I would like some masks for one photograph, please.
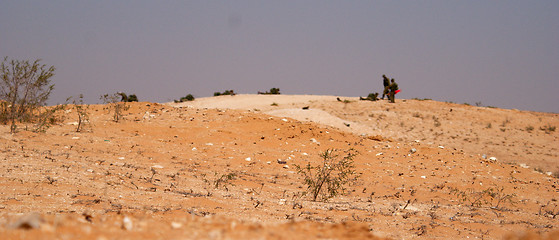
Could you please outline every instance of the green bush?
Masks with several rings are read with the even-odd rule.
[[[138,102],[138,99],[136,95],[134,94],[132,94],[128,96],[127,102]]]
[[[222,93],[218,92],[214,92],[214,96],[229,95],[234,96],[232,95],[236,95],[237,94],[233,91],[235,90],[226,90]]]
[[[555,131],[556,129],[556,127],[554,126],[552,126],[548,124],[548,125],[541,127],[540,126],[540,130],[544,131],[545,133],[550,134],[550,133]]]
[[[194,101],[195,99],[195,97],[191,94],[189,94],[184,97],[182,97],[178,100],[174,100],[175,103],[190,101]]]
[[[264,92],[258,92],[258,94],[271,95],[277,95],[281,94],[280,91],[280,89],[278,88],[271,88],[270,91]]]

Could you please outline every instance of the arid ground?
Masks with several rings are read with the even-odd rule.
[[[183,103],[131,103],[122,120],[116,124],[104,105],[89,105],[89,123],[83,132],[76,132],[77,111],[69,105],[64,114],[65,120],[41,134],[23,130],[11,135],[9,126],[0,126],[0,239],[384,239],[559,239],[559,129],[559,114],[480,107],[427,100],[398,100],[393,104],[383,101],[361,101],[356,98],[328,96],[258,95],[237,95],[205,98]],[[358,178],[347,185],[345,192],[326,201],[312,201],[304,181],[296,166],[320,166],[322,159],[319,155],[329,149],[336,149],[341,156],[351,148],[358,153],[353,159]]]

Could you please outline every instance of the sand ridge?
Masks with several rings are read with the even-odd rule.
[[[396,103],[358,101],[354,98],[323,96],[304,97],[278,96],[248,96],[238,95],[204,99],[182,104],[132,103],[122,122],[114,123],[102,105],[92,105],[90,111],[91,131],[76,133],[71,110],[64,124],[54,126],[45,133],[20,132],[14,135],[8,134],[10,126],[0,126],[0,146],[0,235],[5,239],[56,238],[105,239],[119,238],[254,239],[301,239],[305,238],[370,239],[385,237],[392,239],[476,238],[501,239],[510,234],[530,232],[537,234],[531,239],[543,239],[559,226],[557,219],[559,179],[528,167],[487,158],[468,149],[481,148],[487,133],[497,149],[527,151],[554,159],[557,132],[546,133],[538,127],[555,123],[558,115],[476,107],[430,101],[400,100]],[[301,195],[305,188],[302,177],[297,173],[295,165],[320,164],[319,154],[327,149],[350,149],[360,152],[354,159],[360,177],[345,193],[326,202],[315,202]],[[506,137],[506,142],[522,137],[527,144],[509,147],[497,141]],[[39,227],[26,230],[16,225],[26,219],[34,220]],[[335,126],[318,120],[322,117],[351,125]],[[525,157],[527,166],[539,163],[535,157]],[[352,129],[360,124],[372,129],[367,132]],[[525,131],[526,123],[536,128],[529,133]],[[219,182],[221,177],[231,175],[231,181]],[[219,105],[240,107],[243,101],[244,108],[223,107]],[[463,138],[480,138],[469,142]],[[488,121],[494,126],[487,129]]]

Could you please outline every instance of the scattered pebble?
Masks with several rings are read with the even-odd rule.
[[[492,161],[497,161],[497,158],[495,157],[490,157],[489,160]]]
[[[161,169],[165,168],[164,167],[160,165],[153,165],[152,168]]]
[[[280,199],[278,203],[280,205],[284,205],[286,203],[286,199]]]
[[[251,161],[251,159],[252,158],[248,157],[244,159],[247,161]]]
[[[444,149],[444,146],[437,146],[441,149]]]
[[[377,153],[376,156],[379,156],[384,154],[381,152]]]
[[[80,139],[80,137],[72,137],[72,139],[76,140]]]
[[[286,164],[287,162],[285,160],[277,159],[278,164]]]
[[[417,149],[413,148],[410,150],[410,154],[416,153],[417,151]]]
[[[426,176],[421,176],[422,179],[426,179]]]

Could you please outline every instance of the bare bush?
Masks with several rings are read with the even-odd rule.
[[[76,110],[78,117],[76,132],[80,132],[83,131],[86,125],[90,124],[89,119],[89,112],[88,114],[89,109],[89,105],[84,104],[83,99],[83,94],[80,94],[78,98],[73,100],[74,108]]]
[[[51,84],[50,78],[54,76],[54,72],[55,68],[52,66],[48,67],[44,64],[40,64],[40,59],[31,62],[27,60],[23,61],[17,60],[9,60],[6,56],[0,65],[0,123],[5,124],[11,124],[10,133],[15,133],[17,129],[17,124],[25,122],[32,123],[37,123],[35,130],[41,131],[49,127],[55,118],[53,118],[56,111],[52,110],[58,110],[61,108],[48,109],[44,108],[52,90],[54,89],[54,84]]]
[[[118,122],[122,119],[123,113],[123,112],[128,110],[129,108],[125,101],[122,101],[118,99],[122,97],[121,96],[120,93],[116,93],[112,94],[106,94],[101,96],[100,98],[103,102],[104,104],[108,104],[108,108],[109,112],[113,111],[113,121]]]
[[[310,193],[314,202],[320,196],[323,201],[325,201],[345,191],[345,185],[356,180],[359,175],[356,173],[353,159],[357,154],[355,150],[351,149],[344,152],[344,156],[340,158],[337,150],[329,149],[319,155],[322,159],[322,163],[316,166],[311,166],[310,163],[303,167],[295,165],[297,172],[304,177],[304,182],[307,186],[306,194]]]

